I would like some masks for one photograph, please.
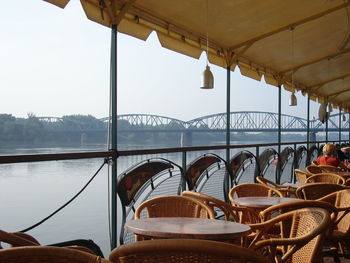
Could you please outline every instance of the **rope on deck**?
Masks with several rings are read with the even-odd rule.
[[[46,221],[57,213],[64,208],[79,196],[86,188],[92,181],[97,175],[106,163],[108,163],[109,159],[110,158],[105,158],[103,163],[98,169],[96,172],[83,187],[79,192],[75,195],[67,202],[60,207],[48,216],[43,219],[37,223],[25,229],[20,231],[21,232],[23,233],[28,231],[40,225]]]

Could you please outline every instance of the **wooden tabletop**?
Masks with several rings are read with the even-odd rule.
[[[276,197],[241,197],[239,198],[235,198],[233,201],[236,205],[241,206],[248,207],[256,209],[264,209],[274,205],[290,201],[301,200],[296,198]]]
[[[251,231],[250,227],[246,225],[229,221],[221,220],[198,218],[176,217],[160,217],[156,218],[149,218],[126,221],[125,229],[130,232],[140,235],[155,238],[191,238],[196,239],[219,240],[231,240],[243,236],[248,235]]]

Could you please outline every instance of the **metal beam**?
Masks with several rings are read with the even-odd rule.
[[[320,18],[333,12],[335,12],[339,10],[348,6],[349,2],[347,0],[347,2],[321,12],[305,18],[294,22],[271,31],[260,35],[248,40],[235,45],[230,48],[234,50],[241,47],[242,47],[246,45],[249,45],[255,42],[271,36],[278,33],[288,30],[292,27],[296,28],[295,27],[309,22]]]
[[[137,0],[128,0],[130,1],[126,1],[126,2],[122,8],[121,9],[117,16],[115,18],[113,22],[114,22],[114,24],[118,25],[122,19],[123,19],[125,15],[129,10],[132,7],[133,3]]]
[[[343,93],[350,91],[349,89],[345,89],[347,90],[343,90],[328,94],[329,97],[333,97],[334,98]]]
[[[319,62],[323,60],[330,59],[331,59],[340,55],[350,52],[350,48],[348,48],[341,51],[336,52],[325,56],[308,61],[298,65],[291,68],[286,69],[282,71],[281,70],[281,74],[285,74],[285,73],[293,71],[294,72],[299,69],[303,67],[311,65]]]
[[[234,50],[230,49],[226,52],[224,53],[226,58],[226,63],[227,61],[228,66],[230,66],[237,60],[242,56],[244,55],[244,53],[255,43],[251,43],[251,44],[246,45],[243,49],[236,53]]]
[[[100,2],[99,0],[98,7],[101,11],[101,15],[103,16],[103,9],[106,9],[107,13],[109,17],[110,23],[112,26],[112,28],[114,24],[115,25],[114,21],[115,17],[114,13],[111,7],[110,2],[105,0],[101,0]]]
[[[348,74],[345,74],[329,79],[326,80],[307,87],[306,91],[312,91],[311,89],[316,87],[319,88],[325,84],[341,79],[345,78],[350,76],[350,73],[346,73]]]

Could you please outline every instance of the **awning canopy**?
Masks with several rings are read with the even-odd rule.
[[[162,46],[175,51],[198,59],[203,51],[207,50],[207,34],[209,41],[209,61],[221,67],[234,69],[238,66],[242,75],[258,80],[264,76],[266,82],[274,86],[282,85],[288,91],[296,90],[321,103],[330,103],[344,111],[350,112],[350,17],[349,0],[221,0],[80,0],[84,10],[89,19],[106,26],[118,25],[118,31],[144,40],[155,30]],[[61,7],[65,6],[69,0],[45,0]]]

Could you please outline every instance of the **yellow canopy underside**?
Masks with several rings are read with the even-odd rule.
[[[349,0],[207,0],[150,0],[81,0],[82,6],[88,18],[105,26],[117,25],[118,31],[146,41],[148,37],[155,30],[162,46],[172,50],[198,59],[203,51],[207,51],[206,40],[207,33],[209,37],[209,61],[217,66],[234,70],[237,65],[243,75],[260,81],[263,76],[267,83],[275,86],[282,85],[288,91],[297,90],[321,103],[329,102],[345,111],[350,112],[350,13]],[[61,7],[65,6],[69,0],[45,0]]]

